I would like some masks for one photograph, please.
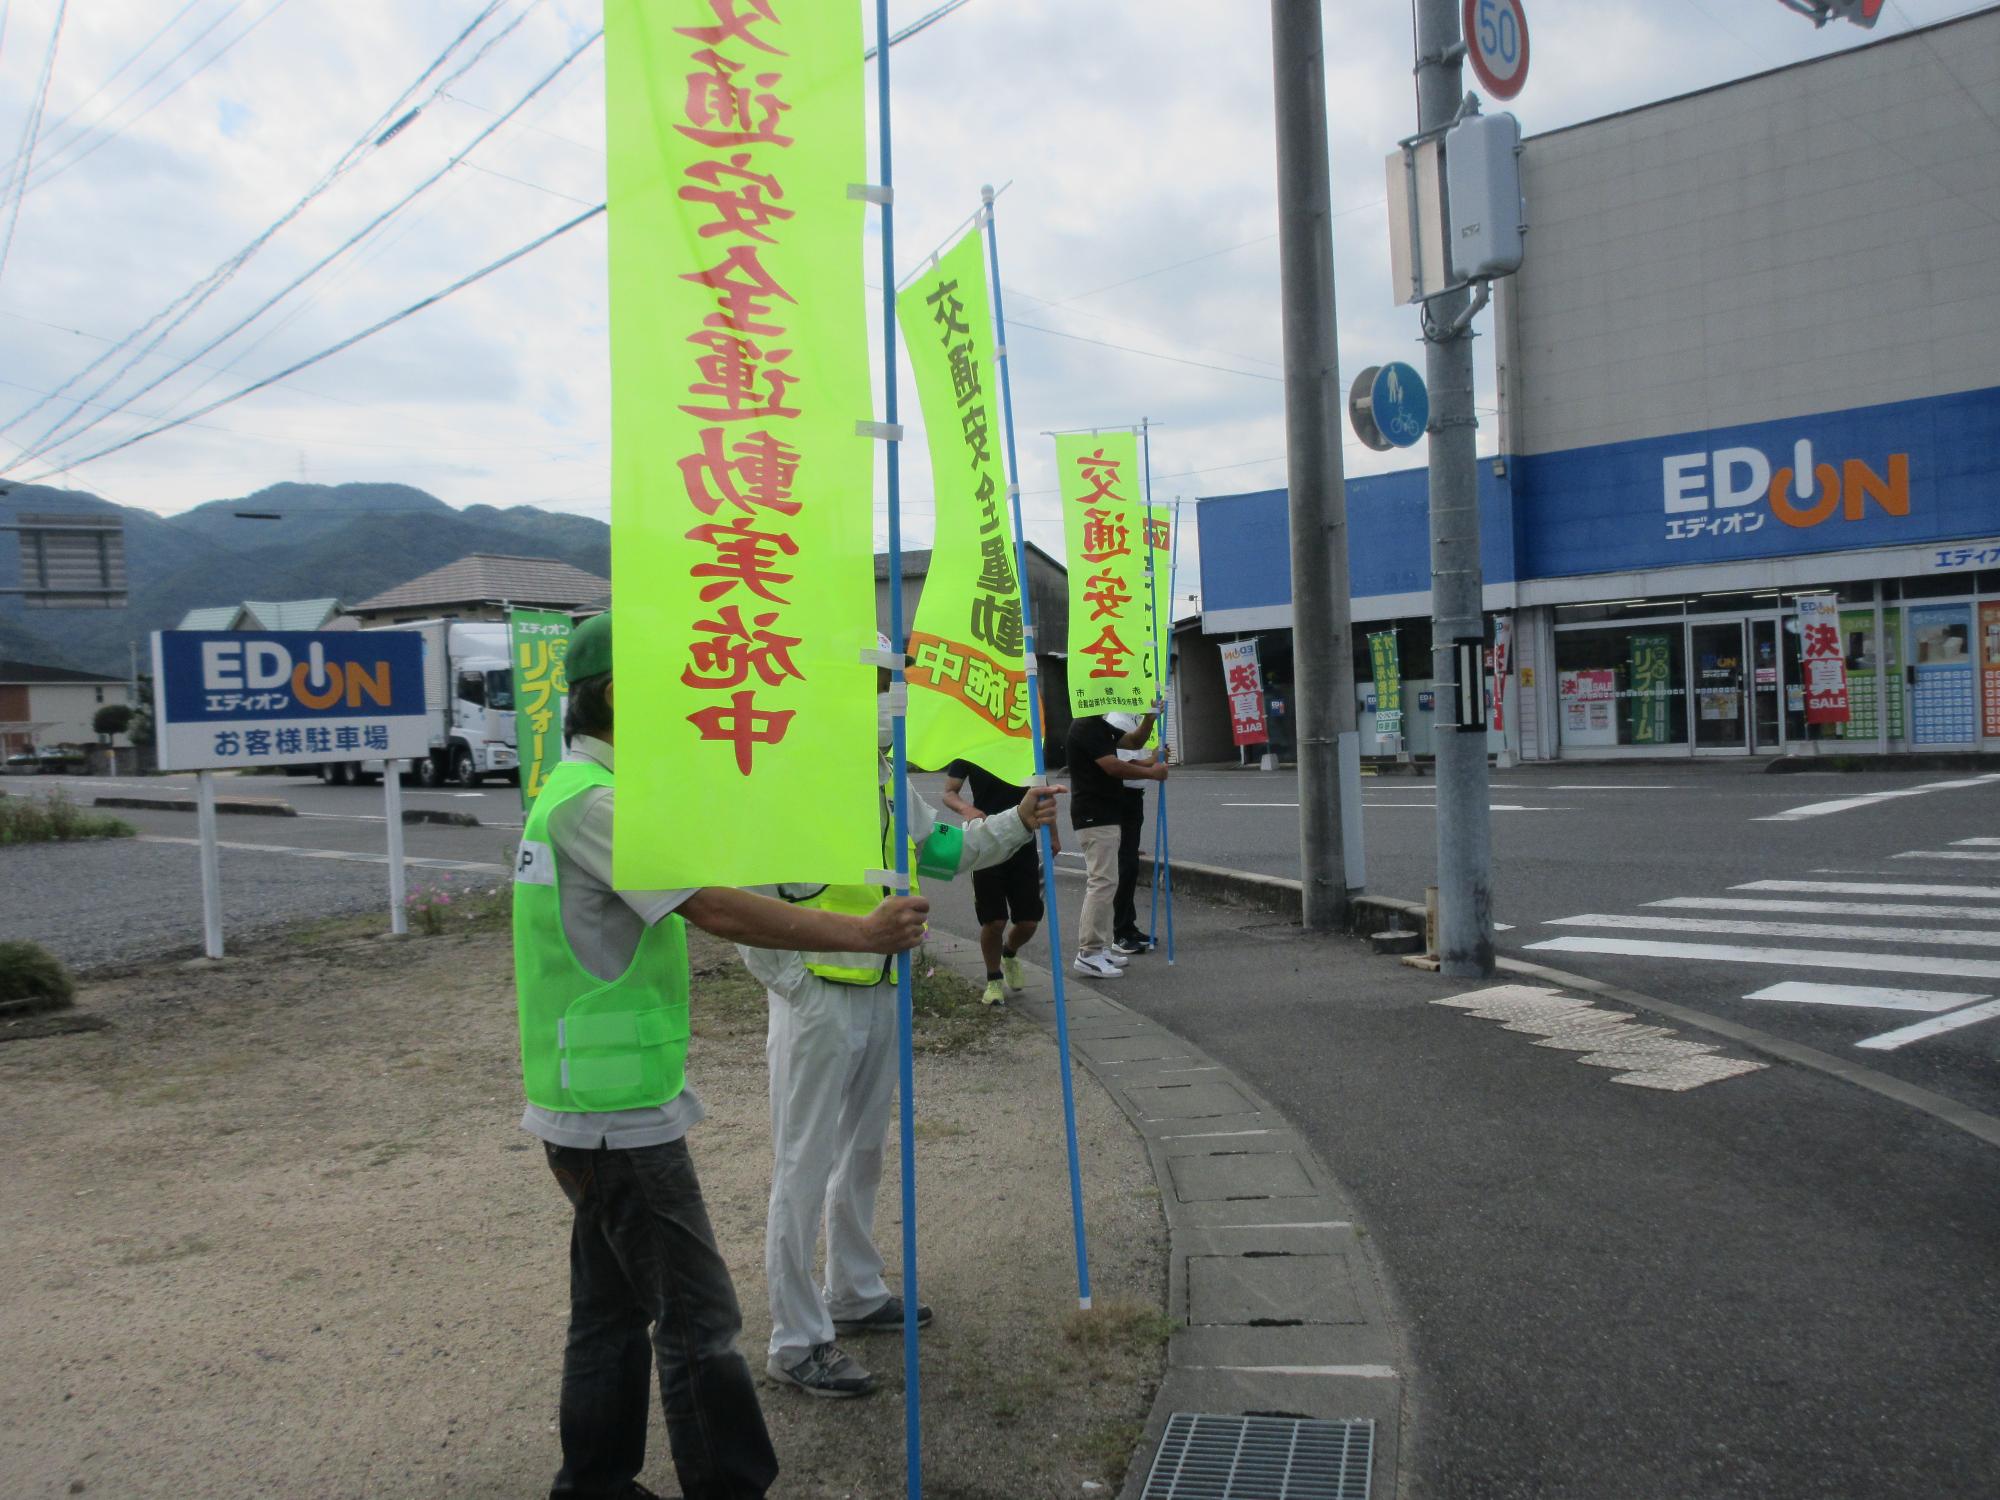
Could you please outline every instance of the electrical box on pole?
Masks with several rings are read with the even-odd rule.
[[[1418,303],[1517,271],[1523,259],[1527,220],[1520,175],[1521,130],[1512,114],[1479,115],[1476,100],[1470,98],[1452,125],[1408,139],[1386,161],[1392,278],[1398,302]]]
[[[1462,284],[1514,274],[1522,264],[1527,220],[1520,179],[1521,129],[1515,116],[1505,112],[1493,115],[1472,115],[1451,128],[1443,138],[1453,279]]]

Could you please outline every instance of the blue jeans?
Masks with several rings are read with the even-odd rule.
[[[643,1468],[652,1364],[657,1363],[671,1455],[685,1500],[757,1500],[779,1473],[748,1364],[735,1345],[742,1324],[734,1289],[716,1243],[685,1140],[645,1148],[587,1150],[544,1144],[550,1167],[574,1210],[571,1243],[571,1311],[560,1398],[561,1467],[550,1500],[606,1500],[622,1494]]]

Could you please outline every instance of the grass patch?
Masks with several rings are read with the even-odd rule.
[[[1107,1493],[1115,1494],[1122,1488],[1127,1468],[1144,1432],[1144,1423],[1127,1418],[1101,1423],[1086,1432],[1076,1446],[1076,1455],[1091,1475],[1105,1485]]]
[[[122,820],[84,810],[60,791],[46,797],[0,796],[0,846],[50,842],[132,837],[137,830]]]
[[[984,1047],[1006,1021],[1005,1008],[985,1006],[980,999],[981,987],[935,964],[924,950],[918,949],[913,966],[914,1045],[918,1051],[947,1055],[976,1051]]]
[[[1094,1366],[1123,1355],[1144,1356],[1168,1343],[1175,1324],[1162,1310],[1138,1299],[1114,1298],[1090,1310],[1071,1310],[1061,1319],[1061,1336],[1066,1346]]]
[[[0,1015],[19,1015],[66,1008],[73,1004],[75,990],[74,981],[61,961],[36,944],[24,941],[0,941]]]

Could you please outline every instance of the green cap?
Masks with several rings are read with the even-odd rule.
[[[570,635],[564,666],[566,679],[573,682],[609,673],[613,669],[611,616],[608,611],[586,619],[574,627]]]

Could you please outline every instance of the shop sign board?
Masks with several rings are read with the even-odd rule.
[[[1371,633],[1368,638],[1372,677],[1375,690],[1375,732],[1377,736],[1401,735],[1403,719],[1400,667],[1395,631]]]
[[[1829,593],[1801,597],[1798,602],[1805,715],[1807,724],[1843,724],[1850,720],[1851,712],[1844,650],[1839,627],[1839,611],[1836,597]]]
[[[1225,678],[1225,691],[1230,705],[1233,743],[1239,747],[1268,743],[1269,735],[1257,640],[1253,639],[1223,643],[1220,647]]]
[[[168,631],[153,634],[155,717],[159,764],[162,770],[232,769],[314,763],[334,759],[407,759],[429,754],[430,729],[425,709],[422,636],[412,631],[284,632]]]
[[[1669,744],[1672,736],[1669,696],[1671,669],[1671,644],[1669,636],[1662,634],[1634,635],[1630,642],[1630,687],[1632,694],[1631,743],[1645,745]]]
[[[1617,693],[1615,670],[1608,668],[1565,670],[1559,674],[1559,697],[1562,713],[1562,739],[1567,745],[1614,745],[1618,742],[1615,709]]]
[[[2000,387],[1684,434],[1519,456],[1511,461],[1521,552],[1518,578],[1552,578],[1881,548],[1911,548],[1940,571],[2000,566],[2000,540],[1992,531],[2000,505]]]

